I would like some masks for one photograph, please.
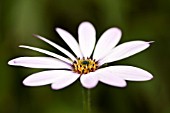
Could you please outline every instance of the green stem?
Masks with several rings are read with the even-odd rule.
[[[90,93],[90,89],[86,89],[84,87],[82,92],[83,96],[83,107],[84,113],[90,113],[91,111],[91,104]]]

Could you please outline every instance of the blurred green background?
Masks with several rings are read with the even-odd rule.
[[[101,83],[95,88],[91,90],[92,108],[92,113],[170,113],[170,83],[169,68],[170,64],[169,60],[170,56],[170,38],[169,34],[170,30],[170,0],[89,0],[12,0],[1,0],[0,35],[0,113],[83,113],[82,94],[82,87],[79,81],[68,87],[62,90],[57,91],[51,90],[49,85],[41,87],[25,87],[22,83],[23,79],[32,73],[42,71],[39,69],[32,69],[8,66],[7,63],[10,59],[21,56],[45,56],[45,55],[25,49],[19,48],[19,45],[24,44],[43,48],[58,53],[59,52],[47,44],[33,37],[32,34],[38,34],[51,40],[68,49],[69,49],[59,36],[55,31],[55,27],[60,27],[70,32],[77,40],[77,26],[83,21],[91,21],[97,30],[97,39],[107,29],[115,26],[120,28],[123,32],[123,36],[120,43],[132,40],[138,40],[155,41],[150,48],[141,53],[126,59],[117,62],[112,64],[123,64],[136,66],[147,70],[154,75],[154,80],[143,82],[128,82],[128,86],[125,88],[110,87]]]

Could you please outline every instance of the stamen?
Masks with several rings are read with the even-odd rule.
[[[77,57],[77,61],[74,61],[72,67],[73,67],[73,71],[80,74],[86,74],[90,72],[94,72],[98,67],[98,63],[96,62],[94,62],[96,61],[89,58],[85,59],[84,56],[82,59],[78,58]]]

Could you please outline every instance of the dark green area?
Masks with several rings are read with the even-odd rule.
[[[89,65],[89,61],[85,60],[83,62],[82,60],[82,65]]]
[[[70,32],[77,39],[77,26],[83,21],[89,21],[93,23],[97,32],[97,41],[105,30],[111,27],[119,27],[123,33],[120,43],[132,40],[138,40],[155,41],[150,48],[138,54],[126,59],[109,64],[110,65],[115,65],[119,64],[124,65],[133,65],[147,70],[153,74],[154,76],[153,80],[144,82],[128,82],[128,86],[125,88],[120,88],[112,87],[99,83],[99,85],[91,91],[92,97],[92,113],[170,113],[170,78],[169,73],[170,63],[169,61],[170,55],[170,0],[1,0],[0,21],[0,113],[83,113],[82,91],[82,87],[79,81],[77,81],[72,85],[62,90],[54,91],[50,89],[50,85],[39,87],[27,87],[22,85],[22,80],[31,74],[43,70],[8,66],[7,63],[10,59],[21,56],[45,56],[45,55],[25,49],[19,48],[19,45],[24,44],[44,48],[59,54],[61,53],[40,40],[32,36],[32,34],[38,34],[47,38],[55,42],[70,51],[69,47],[68,47],[55,31],[55,27],[60,27]]]

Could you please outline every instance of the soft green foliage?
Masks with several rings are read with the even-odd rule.
[[[123,36],[121,43],[127,41],[139,39],[149,41],[155,41],[150,48],[143,52],[127,59],[113,63],[110,65],[119,64],[125,64],[137,66],[147,70],[154,75],[154,79],[146,82],[128,82],[128,86],[125,88],[116,88],[101,84],[99,85],[91,91],[92,97],[92,113],[170,113],[170,90],[169,86],[170,80],[169,72],[170,44],[169,32],[170,28],[170,0],[149,0],[151,1],[143,0],[11,0],[3,0],[1,3],[1,7],[0,52],[0,93],[0,113],[83,113],[82,91],[82,87],[79,81],[68,87],[62,90],[56,91],[51,90],[50,86],[38,87],[26,87],[22,85],[22,80],[27,76],[35,72],[42,71],[37,69],[28,69],[20,67],[12,67],[7,65],[7,62],[11,59],[18,56],[27,56],[44,55],[24,49],[18,48],[18,45],[23,44],[44,48],[59,53],[59,52],[36,38],[32,37],[32,34],[38,34],[47,38],[69,49],[55,31],[55,27],[60,27],[65,29],[72,33],[77,38],[77,27],[80,22],[87,20],[93,23],[97,30],[97,38],[107,29],[113,26],[119,27],[123,32]]]

